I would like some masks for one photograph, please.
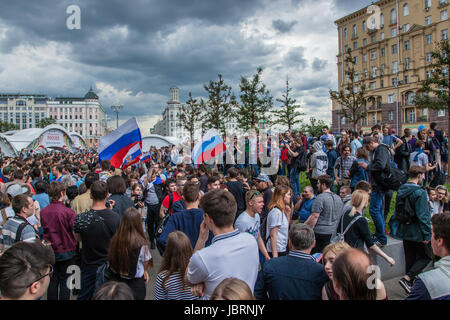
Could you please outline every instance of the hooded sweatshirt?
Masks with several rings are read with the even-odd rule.
[[[431,239],[431,211],[429,205],[426,191],[417,184],[407,183],[399,187],[396,200],[398,203],[399,199],[408,197],[412,205],[414,205],[416,218],[414,222],[408,225],[404,224],[398,224],[397,230],[395,230],[394,236],[403,240],[419,242],[427,241]]]
[[[322,149],[322,144],[319,140],[318,142],[314,143],[312,147],[313,150],[315,151],[311,157],[311,161],[310,162],[312,170],[313,168],[312,174],[312,178],[317,180],[319,176],[324,175],[325,175],[328,168],[328,157]]]

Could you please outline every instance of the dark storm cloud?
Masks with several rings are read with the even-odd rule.
[[[287,33],[291,31],[294,26],[299,22],[296,21],[286,22],[280,19],[276,19],[278,20],[272,20],[272,27],[276,30],[281,33]]]

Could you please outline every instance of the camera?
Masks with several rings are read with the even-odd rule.
[[[134,198],[134,202],[135,204],[139,202],[142,202],[143,200],[143,195],[140,195],[134,194],[132,195]]]

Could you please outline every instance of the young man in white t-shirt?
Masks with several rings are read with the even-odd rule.
[[[205,299],[209,299],[215,289],[224,279],[232,277],[245,281],[253,293],[253,291],[258,272],[259,261],[258,250],[258,246],[253,236],[247,233],[242,233],[234,229],[233,224],[237,209],[237,205],[233,195],[229,191],[221,190],[211,190],[204,195],[201,200],[200,206],[205,213],[205,217],[200,227],[200,233],[192,256],[189,263],[186,276],[188,283],[192,286],[194,294],[201,296]],[[214,235],[211,245],[205,248],[205,244],[208,238],[209,231],[212,231]]]
[[[262,238],[261,238],[259,230],[260,226],[260,214],[264,205],[264,201],[263,194],[256,190],[251,190],[246,193],[246,210],[239,215],[235,222],[234,227],[241,232],[246,232],[252,235],[258,243],[258,247],[260,251],[266,260],[270,260],[270,257],[268,253]]]

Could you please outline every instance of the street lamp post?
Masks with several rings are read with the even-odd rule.
[[[119,103],[115,104],[117,105],[112,105],[111,107],[114,111],[116,114],[116,130],[118,127],[118,118],[119,110],[122,109],[123,109],[123,105],[122,105]]]

